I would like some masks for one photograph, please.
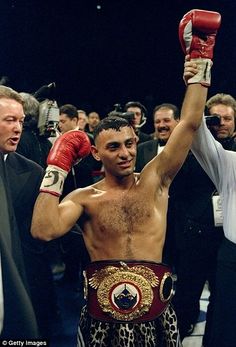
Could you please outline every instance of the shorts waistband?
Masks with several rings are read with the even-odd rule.
[[[106,261],[101,261],[91,262],[87,267],[84,273],[85,277],[85,289],[89,314],[96,319],[109,322],[126,322],[130,321],[137,323],[156,319],[167,307],[173,295],[173,280],[171,268],[167,264],[138,260],[111,260]]]

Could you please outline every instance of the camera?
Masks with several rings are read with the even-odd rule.
[[[122,112],[122,109],[121,104],[115,104],[114,106],[114,110],[109,113],[108,116],[115,116],[120,117],[126,119],[131,126],[134,127],[134,118],[135,116],[133,112],[125,111],[127,112]]]
[[[57,133],[57,128],[59,121],[59,109],[56,101],[47,99],[40,103],[39,108],[38,128],[40,137],[41,136],[50,137],[56,137]]]
[[[57,133],[57,128],[59,121],[59,108],[54,98],[54,95],[56,87],[55,81],[47,85],[44,85],[37,90],[34,94],[34,97],[40,102],[39,107],[39,114],[37,128],[38,126],[39,135],[49,138],[50,137],[56,137]]]
[[[206,123],[208,127],[211,126],[220,126],[220,116],[217,114],[211,114],[213,115],[209,115],[205,116]]]

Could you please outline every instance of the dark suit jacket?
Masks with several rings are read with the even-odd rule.
[[[140,172],[147,163],[156,156],[158,147],[158,140],[153,140],[149,141],[139,144],[137,150],[137,155],[135,168],[135,172]]]
[[[20,237],[26,273],[30,291],[33,306],[42,338],[48,338],[51,336],[52,326],[56,311],[56,300],[55,291],[52,273],[50,265],[50,243],[44,242],[33,238],[30,230],[33,210],[35,202],[39,192],[39,189],[43,175],[43,169],[36,163],[24,157],[17,153],[10,153],[7,158],[6,162],[6,166],[8,173],[8,179],[11,190],[11,195]]]
[[[14,220],[14,213],[11,211],[12,207],[8,197],[9,196],[5,189],[8,189],[6,179],[3,175],[3,171],[2,162],[0,164],[0,219],[1,223],[0,242],[0,247],[3,289],[4,303],[4,316],[3,329],[1,333],[0,338],[39,338],[36,321],[31,302],[27,293],[24,272],[22,254],[18,235],[17,226]]]
[[[31,235],[30,230],[34,204],[39,192],[39,189],[43,175],[43,169],[39,165],[32,161],[17,153],[9,153],[6,162],[6,167],[8,176],[8,180],[11,192],[11,196],[15,214],[20,234],[20,238],[23,246],[36,252],[41,252],[44,247],[44,243],[34,239]]]
[[[150,134],[143,133],[142,131],[139,131],[137,134],[139,138],[138,144],[139,142],[139,144],[152,140],[152,138]]]

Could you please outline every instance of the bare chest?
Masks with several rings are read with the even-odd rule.
[[[123,233],[136,231],[138,226],[145,224],[148,220],[150,218],[152,209],[151,210],[150,204],[147,204],[144,199],[136,194],[128,194],[120,197],[107,200],[108,199],[102,199],[97,202],[94,212],[96,216],[96,223],[100,230],[109,232],[109,234],[114,233],[118,234]]]

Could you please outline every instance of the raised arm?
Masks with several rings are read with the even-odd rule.
[[[40,188],[40,193],[35,203],[32,222],[31,232],[34,237],[46,240],[50,240],[63,235],[70,230],[82,213],[83,211],[83,207],[74,201],[73,193],[68,196],[59,204],[59,197],[61,196],[65,179],[73,164],[80,159],[88,155],[90,151],[90,141],[86,133],[76,130],[74,131],[70,131],[60,136],[56,141],[49,154],[47,161],[48,166]]]
[[[210,85],[211,79],[210,71],[212,66],[213,50],[215,43],[216,34],[219,27],[221,18],[219,13],[215,12],[198,10],[192,10],[185,15],[181,21],[179,27],[179,38],[185,55],[187,55],[187,59],[185,63],[184,78],[187,87],[181,111],[181,118],[179,123],[175,128],[170,137],[163,151],[150,162],[144,170],[142,174],[152,176],[155,181],[154,173],[160,176],[163,184],[168,186],[182,165],[190,149],[192,141],[196,131],[200,125],[206,101],[208,89]]]

